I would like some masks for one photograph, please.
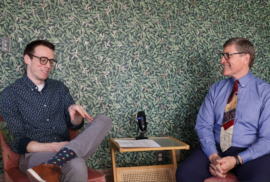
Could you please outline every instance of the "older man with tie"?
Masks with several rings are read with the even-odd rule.
[[[201,147],[195,149],[191,155],[178,167],[176,174],[177,181],[181,182],[188,181],[203,181],[212,176],[216,176],[222,178],[226,177],[227,172],[231,171],[236,174],[237,178],[241,181],[252,181],[261,182],[270,181],[270,89],[270,85],[266,82],[252,75],[250,71],[255,59],[255,53],[253,45],[249,40],[242,38],[233,38],[225,42],[221,56],[221,63],[223,66],[223,75],[231,77],[216,83],[211,87],[199,111],[195,128],[200,139]]]

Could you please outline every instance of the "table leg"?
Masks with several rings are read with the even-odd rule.
[[[117,178],[116,165],[115,151],[114,148],[111,147],[111,152],[112,164],[113,172],[114,182],[117,182]]]
[[[173,174],[173,178],[175,182],[176,182],[175,175],[177,168],[177,163],[175,150],[170,150],[171,160],[174,167]]]

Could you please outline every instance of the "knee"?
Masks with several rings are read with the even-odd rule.
[[[82,158],[76,158],[74,159],[69,161],[67,165],[69,165],[68,175],[70,176],[74,176],[75,175],[80,177],[81,179],[83,176],[87,179],[87,175],[88,175],[87,171],[87,167],[85,163],[85,160]]]
[[[96,121],[100,124],[102,124],[104,128],[108,128],[110,130],[112,126],[112,120],[108,117],[104,115],[97,115],[94,119],[94,121]]]

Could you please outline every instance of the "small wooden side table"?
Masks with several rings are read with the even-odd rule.
[[[170,136],[166,137],[147,137],[153,140],[158,143],[162,147],[148,148],[144,148],[140,147],[134,148],[124,148],[119,146],[115,141],[115,139],[120,140],[118,139],[127,140],[135,140],[135,138],[110,138],[110,143],[112,163],[113,172],[114,178],[114,182],[143,181],[160,181],[164,182],[166,181],[175,182],[175,173],[177,168],[177,164],[175,150],[180,150],[182,149],[189,150],[189,145],[186,144]],[[160,150],[169,150],[172,162],[172,164],[160,165],[147,166],[125,167],[116,167],[115,151],[119,151],[119,153],[127,152],[150,151],[158,151]]]

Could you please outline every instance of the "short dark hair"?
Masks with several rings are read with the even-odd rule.
[[[227,40],[223,46],[223,48],[224,48],[230,45],[236,45],[236,47],[237,51],[241,52],[245,52],[245,53],[250,55],[249,67],[250,69],[253,65],[255,58],[255,51],[253,45],[248,39],[242,38],[233,38],[228,40]]]
[[[29,55],[30,58],[32,59],[31,53],[32,54],[34,54],[34,50],[36,47],[41,45],[49,48],[54,51],[55,49],[54,43],[53,45],[51,42],[50,42],[46,40],[37,40],[30,42],[26,47],[24,51],[24,55],[27,55],[25,54]]]

